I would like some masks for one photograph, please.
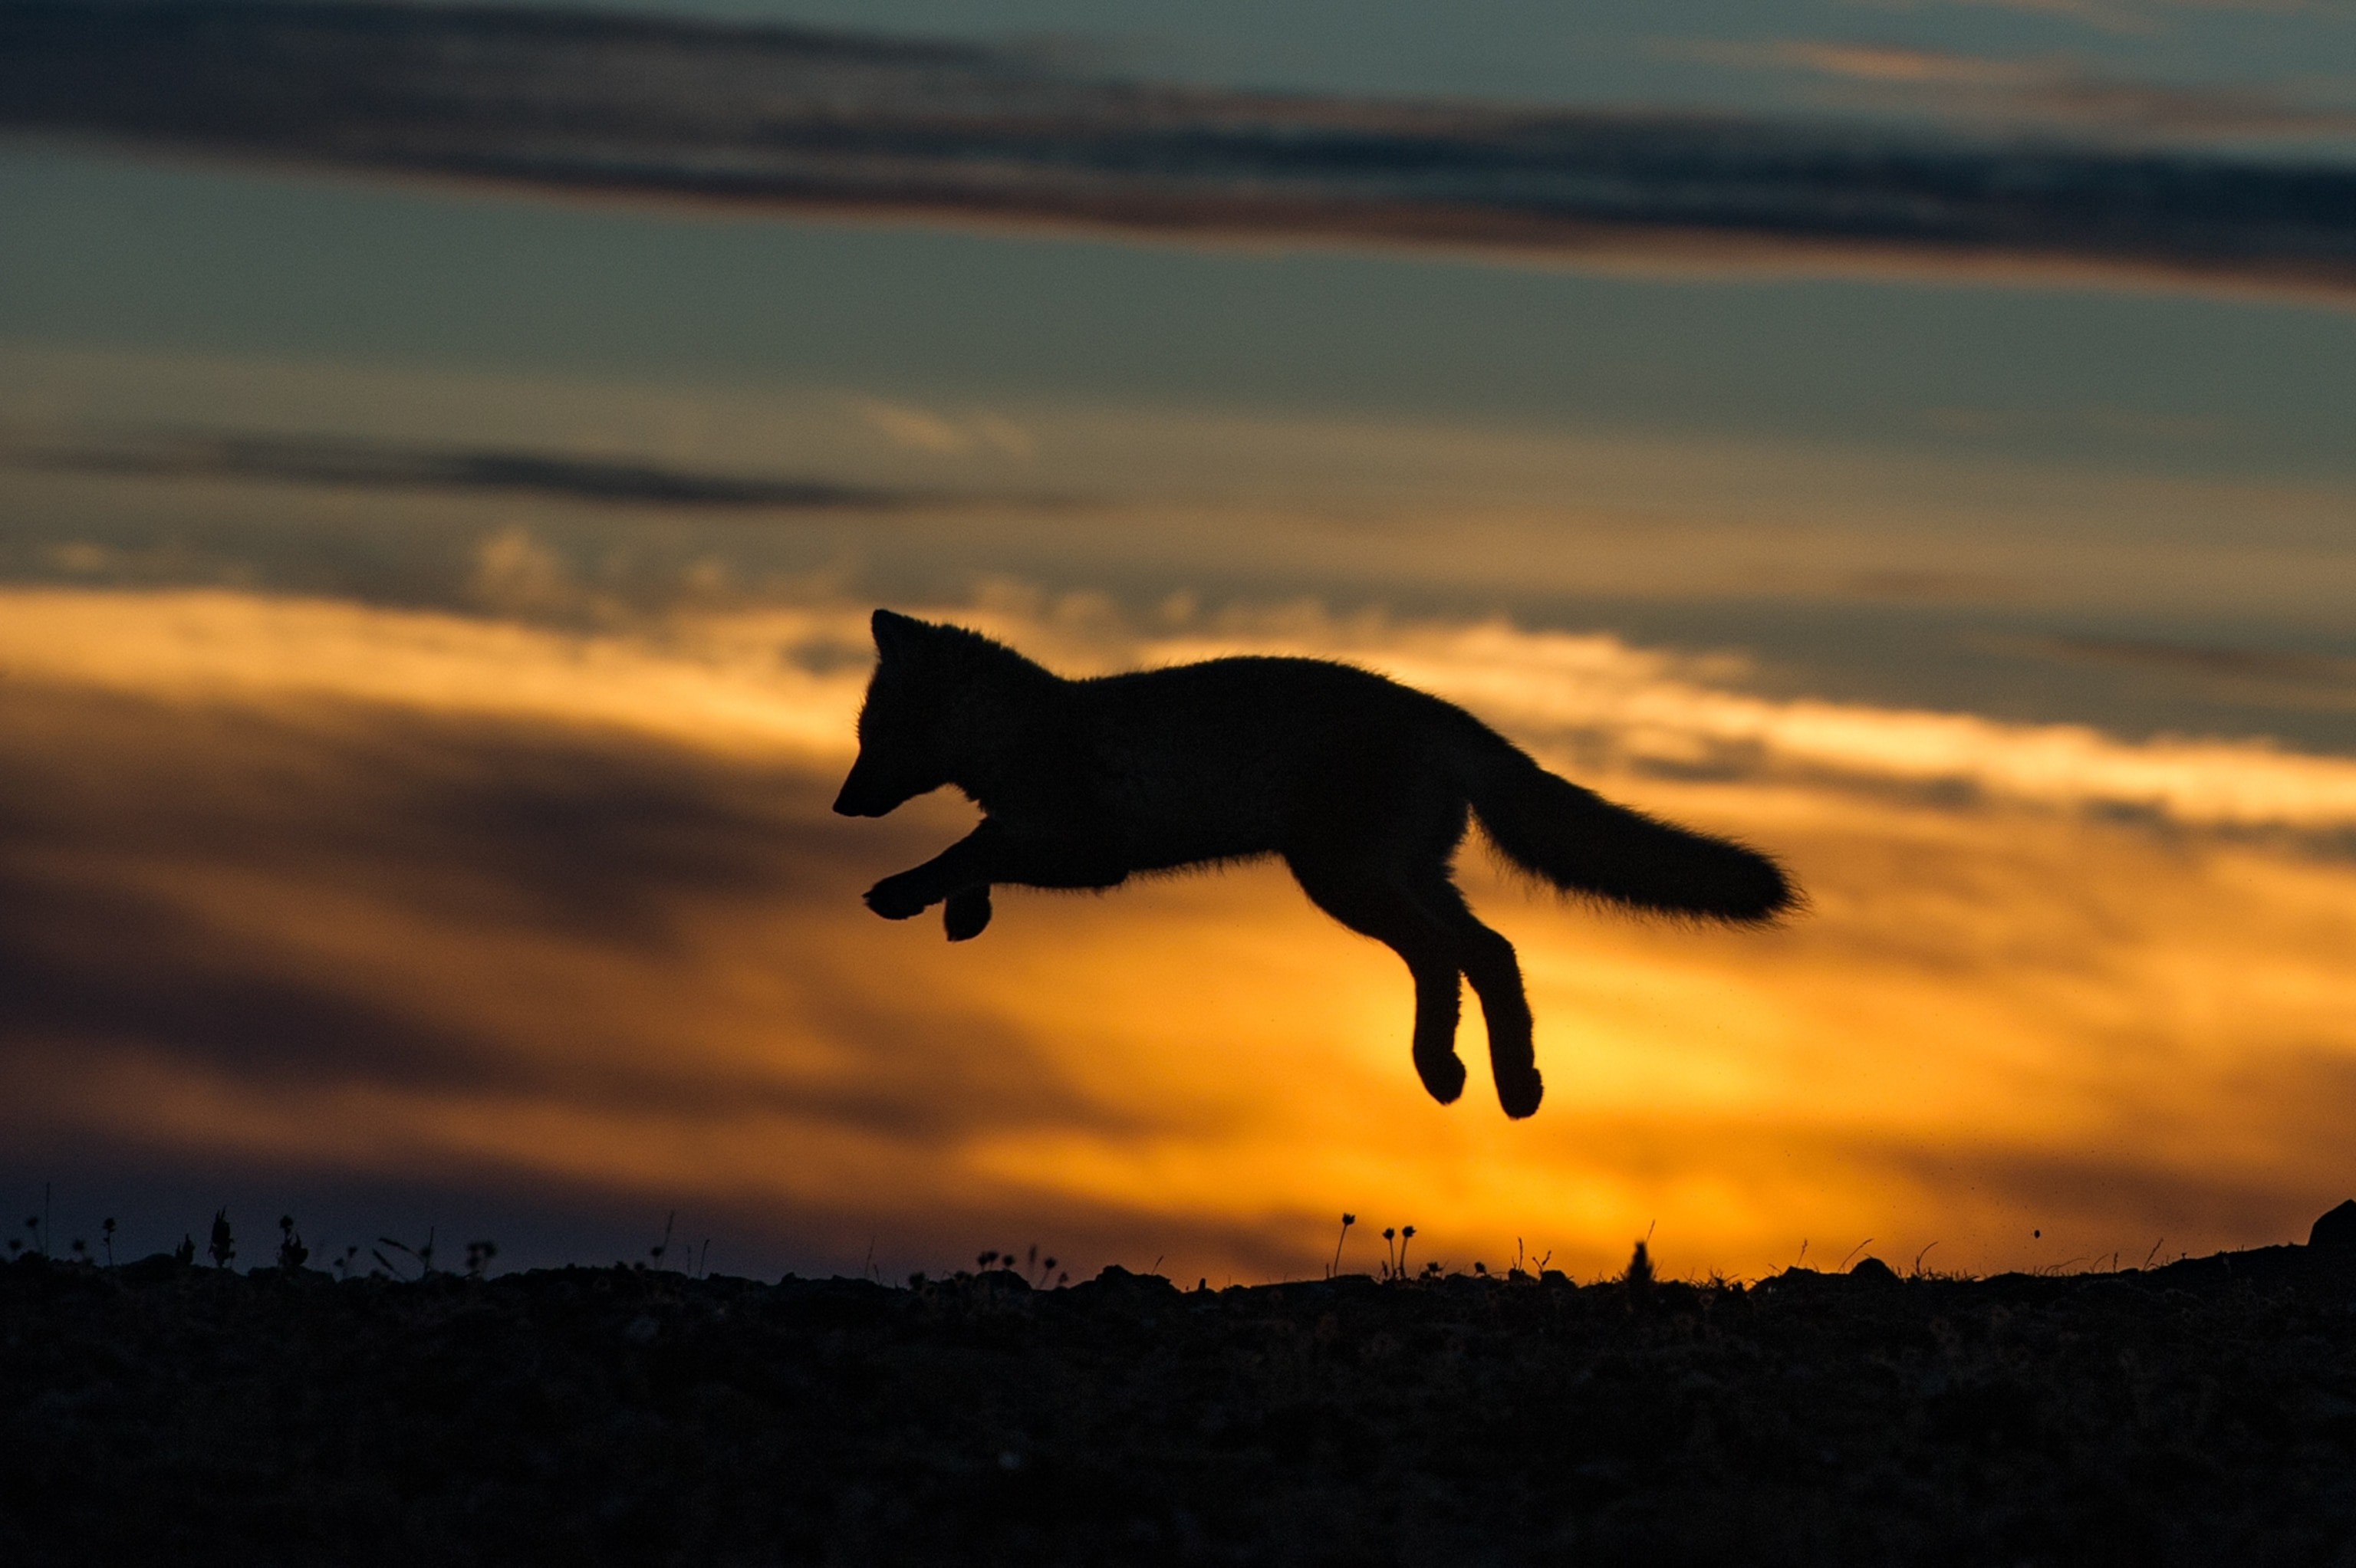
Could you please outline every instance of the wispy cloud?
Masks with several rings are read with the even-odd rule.
[[[744,475],[551,452],[496,448],[406,446],[347,438],[274,434],[134,434],[63,440],[0,439],[0,464],[53,471],[157,479],[257,481],[362,489],[470,491],[538,496],[578,502],[708,510],[798,511],[889,511],[955,504],[958,498],[931,493],[862,487],[816,479]]]
[[[906,40],[578,14],[374,5],[106,5],[80,0],[20,0],[0,10],[0,127],[100,135],[272,160],[654,198],[926,214],[949,220],[1102,226],[1156,234],[1297,236],[1337,243],[1429,244],[1551,254],[1665,250],[1719,262],[1772,256],[1828,265],[2040,263],[2344,285],[2356,277],[2356,174],[2107,152],[1977,145],[1877,129],[1659,114],[1520,112],[1461,105],[1234,92],[1066,77],[1033,59]],[[2252,95],[2188,92],[1896,50],[1797,43],[1769,48],[1762,59],[1880,87],[1976,94],[2088,126],[2242,133],[2345,130],[2341,119]]]
[[[2333,0],[1854,0],[1875,9],[1911,11],[1939,5],[1999,10],[2065,19],[2099,31],[2127,36],[2147,36],[2169,30],[2175,14],[2213,12],[2279,16],[2349,15],[2347,6]]]
[[[873,399],[859,399],[853,405],[860,418],[900,448],[943,455],[963,455],[980,451],[1026,460],[1035,453],[1035,440],[1023,427],[1000,415],[986,412],[962,417],[945,415],[916,405]]]
[[[1807,72],[1854,86],[1847,102],[1997,123],[2032,123],[2145,138],[2344,138],[2356,134],[2356,110],[2301,104],[2274,88],[2195,86],[2126,80],[2103,76],[2067,58],[2002,58],[1854,41],[1786,40],[1760,44],[1716,44],[1693,47],[1688,52],[1726,64]]]
[[[1849,0],[1861,7],[1879,11],[1911,12],[1947,5],[1975,9],[1995,9],[2069,21],[2099,32],[2126,36],[2148,36],[2164,31],[2167,25],[2158,7],[2133,0]]]

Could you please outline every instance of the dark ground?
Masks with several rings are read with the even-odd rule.
[[[2326,1219],[2315,1242],[2114,1274],[1959,1280],[1793,1271],[1746,1288],[1462,1278],[1383,1285],[1363,1278],[1195,1293],[1117,1270],[1070,1289],[1033,1292],[1002,1271],[904,1290],[851,1280],[759,1282],[616,1269],[341,1282],[316,1271],[227,1272],[159,1257],[112,1270],[30,1258],[0,1267],[0,1563],[2356,1563],[2356,1235],[2354,1205]]]

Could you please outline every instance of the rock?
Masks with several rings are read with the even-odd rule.
[[[1101,1291],[1117,1295],[1130,1294],[1148,1296],[1176,1295],[1176,1287],[1164,1276],[1149,1274],[1135,1274],[1118,1264],[1108,1264],[1095,1278],[1072,1288],[1079,1290]]]
[[[2314,1222],[2308,1243],[2308,1247],[2320,1251],[2356,1255],[2356,1198],[2345,1201],[2323,1214]]]
[[[1875,1256],[1869,1255],[1858,1260],[1848,1272],[1850,1277],[1863,1282],[1875,1284],[1896,1283],[1900,1277],[1890,1266]]]

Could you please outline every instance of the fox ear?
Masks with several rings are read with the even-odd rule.
[[[926,634],[932,630],[926,623],[879,607],[871,616],[871,631],[880,656],[888,658],[915,652],[923,643]]]

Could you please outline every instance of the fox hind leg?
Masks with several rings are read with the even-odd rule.
[[[1446,924],[1386,877],[1327,865],[1295,854],[1286,859],[1311,901],[1349,928],[1389,945],[1407,964],[1414,981],[1417,1003],[1412,1049],[1413,1061],[1428,1092],[1441,1104],[1453,1103],[1462,1093],[1467,1071],[1454,1050],[1461,1007],[1460,961],[1456,943]]]
[[[1510,1118],[1523,1119],[1536,1113],[1543,1094],[1543,1082],[1535,1063],[1532,1016],[1515,950],[1508,940],[1476,919],[1444,870],[1436,876],[1419,880],[1415,889],[1419,902],[1446,923],[1456,938],[1457,958],[1481,1003],[1488,1037],[1493,1073],[1501,1104]]]

